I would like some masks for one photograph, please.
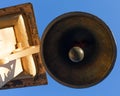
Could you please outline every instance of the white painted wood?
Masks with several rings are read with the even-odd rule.
[[[0,58],[2,58],[8,56],[10,53],[11,55],[11,52],[17,48],[15,48],[16,42],[16,40],[13,27],[10,27],[6,28],[0,29]],[[21,61],[20,59],[15,59],[17,60],[13,60],[8,63],[7,63],[4,65],[0,65],[0,87],[1,87],[6,84],[6,83],[14,78],[22,72],[23,72],[23,70],[22,66]]]
[[[6,28],[0,29],[0,58],[4,58],[3,57],[8,55],[11,54],[12,51],[16,49],[15,48],[16,41],[14,32],[13,27],[8,27],[10,28]]]

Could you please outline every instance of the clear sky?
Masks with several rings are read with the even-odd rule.
[[[74,11],[78,11],[87,12],[95,15],[102,19],[109,27],[111,30],[113,34],[116,41],[118,51],[117,52],[117,57],[115,65],[112,71],[108,77],[105,80],[98,84],[92,87],[83,89],[75,89],[64,86],[58,83],[54,80],[47,74],[48,81],[48,85],[43,86],[39,86],[31,87],[21,88],[6,90],[1,90],[0,92],[0,96],[119,96],[120,94],[120,63],[119,65],[120,56],[119,52],[120,46],[120,15],[120,0],[1,0],[0,3],[0,8],[2,8],[14,5],[30,2],[33,4],[34,10],[35,15],[38,29],[39,33],[40,38],[41,37],[44,30],[49,23],[56,17],[64,13]]]

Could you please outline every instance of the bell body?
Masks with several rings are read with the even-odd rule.
[[[41,52],[42,60],[49,74],[56,80],[62,84],[70,87],[79,88],[84,88],[92,86],[98,83],[104,79],[110,72],[113,67],[116,57],[116,47],[114,39],[112,35],[112,33],[108,27],[104,22],[94,15],[82,12],[71,12],[62,15],[58,17],[49,24],[45,30],[42,37],[41,48]]]

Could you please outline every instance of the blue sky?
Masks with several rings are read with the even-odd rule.
[[[49,23],[56,17],[64,13],[74,11],[78,11],[87,12],[95,15],[102,19],[109,27],[110,28],[112,32],[117,45],[117,57],[115,65],[112,71],[108,77],[105,80],[98,84],[92,87],[83,89],[77,89],[69,88],[58,83],[54,80],[47,74],[48,81],[48,85],[42,86],[29,87],[25,88],[21,88],[5,90],[1,90],[0,92],[0,96],[44,96],[116,96],[120,94],[120,82],[119,84],[120,78],[120,63],[119,65],[120,56],[119,52],[120,46],[120,39],[119,41],[120,33],[120,10],[119,12],[120,6],[120,0],[76,0],[1,0],[0,3],[0,8],[2,8],[14,5],[30,2],[33,4],[36,21],[39,33],[40,38],[41,37],[44,30]]]

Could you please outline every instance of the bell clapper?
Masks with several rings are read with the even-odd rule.
[[[78,47],[72,47],[69,52],[68,55],[69,55],[69,59],[73,62],[79,62],[83,60],[84,58],[84,52],[82,48]]]

